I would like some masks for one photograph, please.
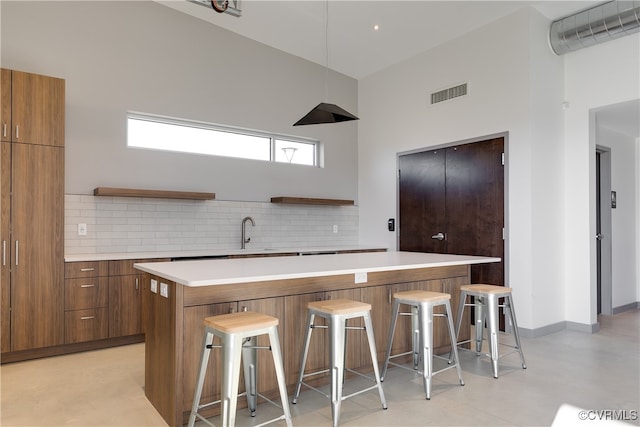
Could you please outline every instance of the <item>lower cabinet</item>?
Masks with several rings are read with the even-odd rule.
[[[137,335],[143,333],[141,309],[141,273],[132,266],[138,262],[164,261],[162,260],[106,260],[104,261],[66,262],[65,267],[65,344],[93,341]]]
[[[118,261],[109,261],[109,293],[108,297],[109,305],[108,315],[109,319],[108,336],[111,338],[138,334],[143,333],[141,309],[141,273],[132,266],[137,262],[145,262],[145,260],[120,260]]]

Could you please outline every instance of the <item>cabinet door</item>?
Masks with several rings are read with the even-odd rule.
[[[0,296],[1,336],[1,341],[0,350],[2,353],[11,351],[11,322],[10,301],[11,293],[10,266],[11,260],[11,241],[9,233],[10,227],[10,191],[11,169],[11,144],[7,142],[1,142],[0,161],[0,240],[2,255],[0,261],[0,280],[1,292]],[[3,78],[6,71],[2,70]],[[3,98],[4,96],[4,84],[3,86]]]
[[[285,320],[284,331],[287,338],[284,345],[285,373],[287,380],[287,384],[296,384],[303,352],[303,345],[306,332],[307,316],[308,315],[307,304],[314,301],[322,300],[324,297],[324,293],[314,293],[310,294],[294,295],[284,297],[285,313]],[[317,371],[325,368],[326,352],[327,352],[326,345],[327,341],[322,329],[319,329],[312,334],[312,338],[310,344],[310,350],[307,359],[305,369],[306,373]],[[323,319],[316,319],[316,324],[324,324]]]
[[[57,147],[38,146],[29,144],[12,144],[12,233],[11,328],[12,351],[16,351],[62,344],[64,340],[64,329],[63,325],[64,307],[63,295],[64,289],[64,150]]]
[[[132,335],[142,333],[141,300],[141,289],[140,276],[136,275],[127,275],[125,276],[119,276],[109,277],[109,337],[116,337]]]
[[[61,79],[23,72],[11,71],[11,125],[12,141],[41,145],[64,146],[65,130],[65,81]]]
[[[4,69],[0,69],[0,79],[1,83],[0,94],[0,133],[1,141],[11,141],[11,74],[12,74],[11,70]]]
[[[362,367],[371,367],[371,359],[365,331],[357,329],[347,329],[346,334],[347,336],[345,366],[351,369]],[[345,290],[325,292],[325,299],[331,300],[344,299],[356,301],[361,301],[361,289],[347,289]],[[362,317],[347,320],[347,326],[360,327],[365,326]],[[325,363],[326,368],[330,365],[330,358],[327,352]],[[321,329],[313,333],[321,333],[328,334],[328,330]],[[325,339],[328,352],[330,343],[328,335]]]
[[[192,405],[194,392],[200,364],[203,342],[204,330],[205,330],[203,321],[207,317],[235,312],[237,308],[237,303],[219,303],[214,304],[184,308],[183,337],[183,402],[182,411],[190,411]],[[220,349],[212,349],[207,368],[208,373],[204,382],[201,398],[201,403],[209,402],[219,399],[221,384],[221,372],[222,366],[220,354]],[[219,346],[220,342],[216,337],[214,344]],[[220,406],[214,405],[214,411]]]
[[[284,298],[282,297],[243,301],[238,301],[238,311],[252,311],[272,316],[278,318],[280,322],[278,328],[280,347],[282,354],[286,339],[283,332],[284,314]],[[271,351],[259,349],[257,353],[257,383],[258,391],[262,394],[277,393],[278,389],[278,385]],[[257,346],[269,346],[269,337],[265,335],[257,337]],[[244,383],[241,383],[240,389],[244,391]]]
[[[392,309],[391,286],[387,285],[378,286],[363,288],[361,292],[362,301],[371,304],[372,308],[371,313],[375,339],[376,343],[378,361],[383,364],[386,354],[386,350],[389,333],[390,321]],[[362,337],[362,348],[366,349],[366,337]],[[363,359],[363,363],[367,363],[369,355],[364,353]]]

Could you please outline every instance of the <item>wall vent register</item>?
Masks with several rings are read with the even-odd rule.
[[[430,103],[431,105],[459,97],[464,96],[468,94],[468,83],[464,83],[459,85],[431,93],[430,98]]]

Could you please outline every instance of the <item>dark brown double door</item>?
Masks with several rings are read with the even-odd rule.
[[[413,153],[399,156],[399,216],[400,250],[439,253],[501,257],[503,261],[498,263],[471,265],[471,282],[504,285],[504,168],[503,164],[504,138],[500,137],[483,141],[444,148]]]

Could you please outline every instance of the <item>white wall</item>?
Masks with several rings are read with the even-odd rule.
[[[137,2],[122,1],[24,2],[1,1],[1,67],[60,77],[66,79],[66,194],[90,194],[96,186],[170,189],[215,192],[219,200],[268,201],[271,196],[300,196],[357,199],[357,123],[352,122],[333,125],[292,127],[293,123],[325,98],[325,68],[250,40],[151,1]],[[324,169],[226,158],[126,149],[125,114],[130,110],[316,138],[324,144]],[[329,76],[329,100],[357,114],[357,81],[332,71]]]
[[[595,148],[596,135],[590,135],[589,116],[591,109],[640,98],[640,34],[635,34],[564,55],[565,69],[565,99],[570,106],[565,112],[565,129],[564,138],[565,160],[564,165],[565,199],[565,241],[564,256],[566,260],[565,281],[566,320],[580,324],[597,324],[595,225]],[[623,286],[637,288],[637,284],[629,283]]]
[[[532,329],[562,321],[564,317],[564,302],[560,291],[563,285],[562,247],[544,237],[547,232],[560,234],[563,215],[561,171],[562,159],[562,60],[551,53],[546,43],[546,20],[534,10],[525,9],[481,29],[361,80],[359,87],[359,108],[361,120],[359,134],[360,243],[386,242],[389,248],[396,248],[395,233],[386,232],[386,219],[396,216],[396,156],[399,152],[460,141],[508,131],[506,182],[507,186],[507,282],[514,290],[520,327]],[[428,107],[429,92],[469,81],[470,95]]]

